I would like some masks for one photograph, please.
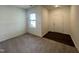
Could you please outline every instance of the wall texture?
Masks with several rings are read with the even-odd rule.
[[[70,7],[62,7],[58,8],[55,8],[49,11],[49,21],[50,19],[49,26],[49,31],[53,31],[67,34],[71,34],[70,29]]]
[[[49,22],[48,13],[48,9],[42,7],[42,13],[41,11],[42,14],[41,25],[42,23],[41,28],[42,32],[42,36],[44,36],[48,31]]]
[[[35,7],[28,9],[27,14],[28,18],[27,16],[28,21],[27,19],[28,23],[28,32],[41,37],[47,33],[48,31],[48,24],[49,26],[48,22],[49,24],[48,19],[48,10],[47,9],[40,6],[36,6],[38,7]],[[31,28],[30,25],[29,16],[31,13],[35,13],[36,15],[36,28]]]
[[[25,12],[23,9],[21,9],[9,6],[0,6],[0,42],[6,40],[17,36],[22,34],[26,33],[26,25]]]
[[[39,7],[35,7],[28,9],[27,14],[27,20],[28,26],[27,31],[32,34],[39,36],[41,36],[41,14],[42,16],[41,11],[41,7],[37,6]],[[36,15],[36,28],[34,28],[30,27],[30,23],[29,16],[31,13],[35,13]]]
[[[72,6],[71,9],[71,26],[72,34],[71,35],[74,42],[78,50],[79,50],[79,6]]]

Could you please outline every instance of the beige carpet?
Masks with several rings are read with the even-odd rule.
[[[4,52],[9,53],[62,53],[60,52],[65,53],[74,53],[78,52],[76,48],[68,45],[66,45],[62,43],[47,39],[48,38],[41,38],[30,34],[26,34],[12,39],[10,39],[0,43],[0,48],[5,50],[4,51]]]

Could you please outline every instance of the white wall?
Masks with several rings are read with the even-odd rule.
[[[79,50],[79,6],[72,6],[71,9],[71,25],[72,35],[71,35],[74,42],[78,50]]]
[[[48,9],[42,7],[42,18],[41,23],[42,25],[41,26],[42,30],[41,28],[42,32],[42,36],[44,36],[48,31],[49,22],[48,13]]]
[[[47,9],[40,6],[36,6],[38,7],[35,7],[28,9],[27,14],[28,18],[27,16],[28,21],[28,32],[35,35],[42,37],[44,35],[48,32],[48,24],[49,26],[48,21],[48,10]],[[36,24],[36,28],[31,28],[29,25],[30,25],[29,20],[29,15],[32,13],[36,13],[36,22],[37,20]]]
[[[47,9],[40,6],[36,6],[38,7],[34,7],[29,9],[28,10],[27,14],[28,18],[27,16],[28,22],[28,32],[38,36],[42,36],[45,35],[48,31],[61,32],[59,33],[71,34],[70,23],[70,7],[65,7],[55,8],[50,11],[47,10]],[[29,16],[29,14],[31,14],[32,13],[36,13],[37,23],[36,24],[36,28],[30,28],[29,23],[29,18],[28,20]]]
[[[39,6],[37,7],[35,7],[28,9],[27,13],[27,17],[28,21],[27,19],[28,23],[28,32],[30,33],[41,37],[41,14],[42,16],[41,11],[41,7]],[[36,13],[36,28],[31,28],[30,26],[29,15],[32,13]]]
[[[0,6],[0,42],[6,40],[17,36],[22,34],[26,33],[26,25],[25,12],[23,9],[13,7],[9,6]]]
[[[67,34],[71,34],[70,29],[70,7],[62,7],[58,8],[55,8],[49,11],[49,21],[50,19],[49,26],[49,31],[53,31]]]

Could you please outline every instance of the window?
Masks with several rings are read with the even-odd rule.
[[[30,15],[30,26],[34,28],[36,28],[36,15],[37,14],[33,13],[31,14]]]

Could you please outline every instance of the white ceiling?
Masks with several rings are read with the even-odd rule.
[[[15,7],[26,9],[36,6],[38,5],[12,5]],[[55,8],[55,5],[39,5],[42,6],[48,9],[52,9]],[[61,7],[65,7],[69,5],[67,5],[58,5]]]
[[[23,8],[23,9],[27,9],[33,7],[30,5],[14,5],[14,7]]]
[[[55,6],[57,5],[44,5],[44,7],[48,9],[52,9],[56,8]],[[63,7],[70,7],[70,5],[58,5],[59,7],[57,8]]]
[[[27,9],[32,7],[36,5],[14,5],[14,7],[19,7],[20,8]],[[39,5],[44,7],[50,9],[54,8],[54,5]]]

